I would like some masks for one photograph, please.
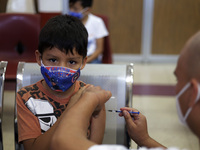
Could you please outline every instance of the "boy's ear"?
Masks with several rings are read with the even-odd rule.
[[[42,57],[40,52],[37,50],[36,49],[35,54],[36,60],[39,66],[40,65],[41,67],[41,57]]]
[[[87,55],[83,60],[81,70],[85,67],[87,60]]]

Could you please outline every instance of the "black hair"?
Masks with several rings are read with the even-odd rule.
[[[92,7],[93,1],[94,0],[69,0],[69,3],[73,5],[78,1],[80,1],[83,8],[90,7]]]
[[[87,30],[86,29],[80,20],[72,16],[66,15],[60,15],[52,18],[48,21],[42,29],[39,36],[39,43],[38,50],[42,55],[44,51],[49,48],[51,49],[54,47],[58,48],[59,50],[64,51],[65,51],[67,55],[69,51],[73,54],[73,50],[75,47],[76,52],[84,58],[85,58],[87,54],[88,34]]]

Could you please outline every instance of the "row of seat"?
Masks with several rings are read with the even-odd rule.
[[[38,39],[40,30],[50,18],[61,14],[57,13],[51,13],[29,14],[23,14],[19,13],[15,14],[11,13],[0,13],[0,60],[9,61],[7,68],[7,75],[6,73],[7,84],[11,85],[15,84],[16,69],[19,61],[31,62],[35,62],[35,50],[37,49],[38,45]],[[104,49],[102,61],[104,63],[112,63],[112,56],[109,39],[109,36],[105,37],[104,48]],[[107,27],[108,29],[108,19],[106,16],[98,15],[104,20]],[[6,88],[12,87],[14,86],[6,86]],[[14,90],[13,88],[10,90]]]
[[[131,101],[132,103],[132,97],[133,75],[133,64],[128,65],[106,64],[87,64],[81,72],[80,80],[86,83],[95,85],[100,86],[104,89],[112,91],[112,96],[110,100],[106,104],[106,110],[112,110],[118,109],[121,107],[128,106],[132,106]],[[4,61],[0,61],[0,92],[1,116],[2,124],[5,126],[9,126],[10,130],[5,130],[1,128],[1,132],[3,136],[2,140],[3,142],[3,150],[7,149],[12,150],[16,149],[17,146],[19,149],[20,145],[16,145],[16,140],[13,139],[17,133],[16,125],[17,119],[15,113],[15,97],[13,100],[9,100],[9,108],[7,104],[6,108],[8,115],[5,114],[5,106],[8,102],[4,96],[4,91],[5,93],[4,87],[5,77],[7,73],[7,67],[10,62]],[[117,117],[118,115],[114,113],[107,112],[106,117],[106,127],[104,139],[103,143],[108,144],[122,144],[129,147],[129,142],[130,138],[127,135],[125,129],[125,123],[123,118]],[[17,81],[16,86],[16,91],[25,86],[35,83],[43,78],[40,72],[40,67],[37,63],[33,62],[19,62],[17,67],[16,80]],[[9,123],[8,120],[12,120],[12,123]],[[12,148],[10,147],[12,144]]]

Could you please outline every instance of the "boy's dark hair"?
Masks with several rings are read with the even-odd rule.
[[[77,2],[80,1],[83,8],[90,7],[92,7],[93,1],[94,0],[69,0],[69,4],[72,5],[73,5]]]
[[[55,17],[54,17],[49,20],[42,29],[39,36],[39,44],[38,49],[41,54],[48,48],[53,49],[51,48],[55,47],[62,51],[66,52],[66,54],[70,51],[73,55],[73,50],[75,47],[76,52],[84,58],[85,58],[87,54],[88,34],[87,30],[86,29],[80,20],[72,16],[66,15],[60,15]]]

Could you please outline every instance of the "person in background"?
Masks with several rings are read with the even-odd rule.
[[[88,38],[87,57],[88,55],[87,63],[101,63],[102,56],[104,45],[104,37],[108,36],[108,34],[109,34],[103,21],[100,17],[96,16],[91,13],[91,9],[93,1],[94,0],[69,0],[69,4],[70,10],[69,15],[71,15],[79,18],[85,26],[88,32]]]
[[[86,138],[85,133],[87,129],[87,123],[90,117],[93,116],[98,117],[98,113],[101,108],[102,104],[106,102],[110,98],[111,94],[109,91],[104,91],[99,88],[95,87],[88,87],[83,90],[78,102],[64,115],[67,119],[60,122],[60,128],[56,130],[51,142],[51,150],[57,150],[55,149],[63,150],[67,149],[74,150],[82,149],[83,150],[126,150],[126,148],[122,146],[118,145],[98,145],[91,141]],[[177,79],[176,90],[176,103],[178,115],[181,123],[190,128],[193,133],[200,139],[200,116],[199,118],[200,110],[200,31],[190,38],[183,48],[180,54],[174,73]],[[161,150],[165,149],[172,150],[178,150],[178,148],[167,148],[149,136],[147,128],[147,121],[145,116],[140,113],[130,115],[129,111],[137,111],[136,109],[124,107],[125,108],[121,108],[122,112],[118,116],[124,117],[126,122],[128,132],[132,140],[133,140],[137,143],[141,150],[145,150],[149,148],[157,150]],[[82,107],[84,102],[85,104],[90,103],[90,106],[86,108]],[[65,130],[72,126],[71,131]],[[84,118],[87,120],[80,120],[77,118]],[[75,144],[71,141],[75,141],[79,144]],[[78,112],[75,110],[79,110]],[[70,124],[66,123],[70,122]],[[70,121],[66,120],[69,119]]]
[[[53,136],[55,129],[60,128],[59,122],[64,119],[62,114],[68,111],[78,99],[75,94],[76,93],[87,85],[81,81],[77,81],[80,75],[81,71],[85,66],[87,59],[87,45],[88,33],[81,21],[74,17],[66,15],[60,15],[50,19],[42,29],[39,36],[39,43],[38,50],[35,51],[36,59],[44,79],[39,81],[34,84],[24,87],[18,91],[16,99],[17,103],[17,117],[19,142],[23,144],[25,150],[49,150],[50,148],[51,137]],[[87,138],[96,143],[102,143],[105,129],[105,111],[103,108],[98,118],[91,117],[87,124],[87,130],[86,134]],[[70,126],[67,130],[71,130]]]

